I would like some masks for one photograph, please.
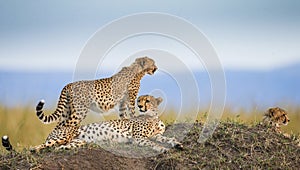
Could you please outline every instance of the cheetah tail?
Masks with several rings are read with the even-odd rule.
[[[6,150],[8,151],[12,151],[13,149],[13,148],[9,140],[9,137],[6,135],[5,134],[2,138],[2,146],[5,147]]]

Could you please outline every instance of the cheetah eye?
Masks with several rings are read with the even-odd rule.
[[[149,103],[151,101],[147,99],[146,102]]]
[[[137,102],[140,102],[140,100],[137,100]]]

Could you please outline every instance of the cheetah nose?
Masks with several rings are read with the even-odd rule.
[[[139,109],[140,108],[144,107],[142,105],[138,105]]]

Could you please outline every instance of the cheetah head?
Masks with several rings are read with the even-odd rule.
[[[144,115],[154,116],[158,116],[158,108],[159,104],[164,100],[160,97],[156,98],[150,95],[141,95],[143,96],[139,96],[137,100],[137,104],[140,112],[146,114]]]
[[[264,116],[269,120],[271,124],[275,124],[276,127],[279,127],[281,125],[287,125],[290,120],[289,119],[287,115],[287,113],[284,109],[277,107],[273,108],[269,108],[265,114]]]
[[[140,57],[142,58],[137,58],[135,61],[135,63],[139,65],[141,69],[142,72],[145,72],[150,75],[155,74],[153,73],[157,70],[157,66],[155,65],[155,61],[153,59],[146,57]]]

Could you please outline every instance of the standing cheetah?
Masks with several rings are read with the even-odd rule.
[[[63,88],[61,93],[57,108],[56,108],[55,112],[50,115],[45,116],[42,109],[44,104],[43,100],[39,102],[36,108],[36,113],[39,119],[44,123],[51,123],[59,120],[58,125],[57,125],[47,138],[45,143],[34,148],[35,151],[58,144],[59,145],[69,143],[77,133],[80,123],[86,116],[89,109],[102,112],[106,112],[119,104],[120,118],[126,118],[134,116],[135,102],[140,85],[141,78],[146,74],[152,75],[157,69],[154,60],[147,57],[143,57],[141,58],[137,58],[134,63],[127,67],[123,67],[118,73],[109,78],[105,78],[96,80],[74,82],[67,85]]]
[[[57,108],[56,108],[55,112],[50,115],[44,115],[43,110],[44,100],[41,100],[38,104],[36,108],[38,118],[44,123],[48,124],[59,120],[60,122],[73,120],[73,124],[84,119],[89,109],[100,112],[106,112],[119,104],[120,117],[122,118],[131,117],[134,113],[135,100],[140,87],[140,81],[145,74],[149,74],[152,75],[157,69],[154,60],[147,57],[137,58],[134,63],[127,67],[123,67],[121,71],[109,78],[87,81],[81,81],[70,83],[64,87],[61,93]],[[130,115],[127,116],[126,109],[130,111]],[[75,121],[72,119],[79,119]]]

